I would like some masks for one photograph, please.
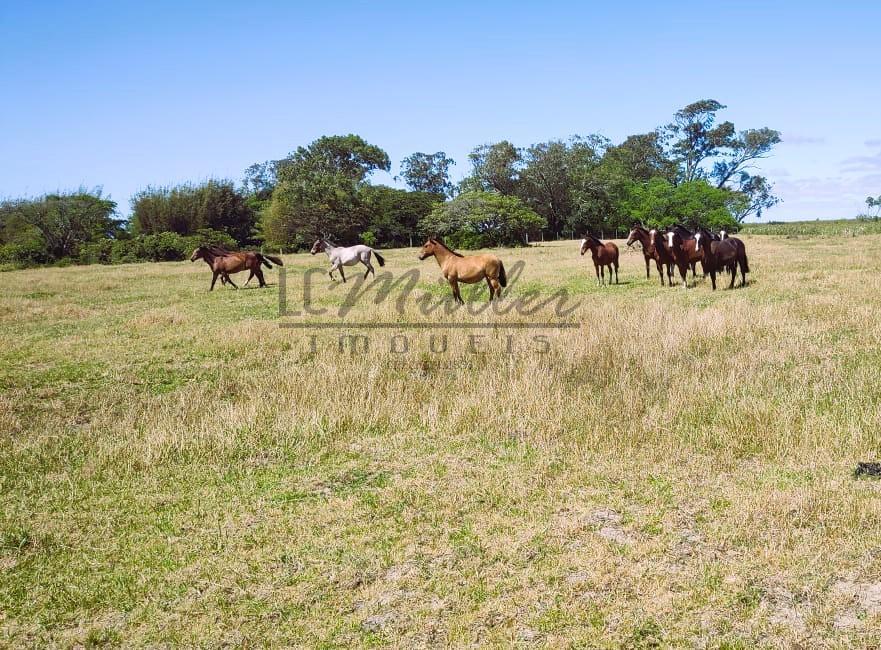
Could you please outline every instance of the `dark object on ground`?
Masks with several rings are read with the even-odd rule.
[[[854,476],[858,478],[862,476],[881,477],[881,462],[859,462],[854,472]]]

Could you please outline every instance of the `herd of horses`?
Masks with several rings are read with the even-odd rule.
[[[746,286],[746,273],[750,272],[744,241],[727,234],[724,230],[717,234],[703,227],[692,230],[677,224],[665,229],[649,228],[639,225],[631,229],[626,243],[628,247],[640,241],[646,267],[646,278],[651,278],[651,261],[655,263],[662,285],[673,286],[674,269],[679,271],[683,288],[687,287],[688,269],[696,278],[696,266],[700,262],[704,275],[710,275],[712,288],[716,290],[716,274],[728,271],[731,277],[729,288],[734,288],[738,268],[741,274],[741,286]],[[488,253],[465,256],[449,248],[440,238],[430,237],[420,249],[418,260],[434,257],[450,287],[455,301],[463,305],[459,284],[487,283],[490,301],[499,297],[502,289],[508,285],[504,263],[494,254]],[[256,276],[261,287],[267,286],[260,266],[284,265],[280,258],[256,252],[233,252],[217,246],[201,246],[192,253],[191,262],[202,258],[213,272],[210,290],[214,289],[217,279],[238,289],[229,276],[248,269],[250,274],[245,286]],[[334,271],[338,271],[342,280],[346,282],[344,266],[365,265],[364,279],[375,272],[371,261],[374,256],[381,267],[385,265],[385,260],[379,252],[367,245],[339,246],[326,237],[321,237],[312,245],[311,254],[325,253],[330,261],[329,277],[335,281]],[[611,285],[613,276],[618,284],[619,248],[612,242],[604,242],[592,234],[586,234],[581,243],[581,256],[590,250],[598,284],[605,284],[606,268]]]
[[[626,244],[631,246],[638,241],[641,245],[645,261],[647,279],[651,278],[650,265],[654,260],[663,287],[665,271],[669,286],[673,286],[674,266],[679,272],[683,287],[687,287],[687,273],[690,268],[696,278],[696,264],[701,263],[704,276],[709,275],[711,279],[712,289],[716,290],[716,273],[730,272],[730,288],[734,288],[737,269],[741,274],[741,287],[746,285],[746,273],[750,272],[745,244],[741,239],[729,236],[725,230],[715,233],[701,226],[692,231],[681,225],[677,224],[664,230],[635,225],[630,231]],[[603,245],[595,238],[585,238],[582,245],[582,255],[589,246],[592,252],[595,266],[614,263],[617,282],[617,248],[612,244]],[[614,248],[614,260],[612,263],[612,254],[610,246]]]

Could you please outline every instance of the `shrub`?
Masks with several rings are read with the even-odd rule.
[[[527,244],[527,236],[536,234],[547,225],[547,221],[525,205],[516,197],[487,192],[474,191],[465,193],[448,202],[438,206],[427,216],[420,221],[419,229],[425,236],[442,235],[453,246],[469,249],[500,246],[518,246]]]

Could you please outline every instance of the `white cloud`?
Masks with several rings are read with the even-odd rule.
[[[846,173],[872,171],[881,171],[881,150],[877,154],[866,156],[857,156],[846,159],[842,161],[842,172]]]

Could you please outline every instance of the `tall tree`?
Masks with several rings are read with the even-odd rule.
[[[532,145],[521,154],[522,166],[517,192],[521,199],[536,212],[544,217],[551,232],[558,232],[573,214],[577,190],[591,172],[600,162],[608,141],[600,136],[593,135],[585,138],[576,135],[567,142],[553,141]]]
[[[99,189],[91,192],[81,189],[75,192],[49,195],[36,199],[23,199],[4,201],[0,206],[0,224],[6,232],[14,229],[29,229],[38,234],[47,258],[58,259],[74,256],[83,244],[114,236],[119,230],[119,221],[115,219],[116,203],[103,197]]]
[[[456,164],[453,159],[448,157],[442,150],[433,154],[418,152],[414,153],[403,160],[401,164],[401,174],[409,187],[417,192],[426,192],[443,196],[448,196],[452,194],[453,186],[449,179],[449,166]]]
[[[465,189],[479,189],[498,192],[505,195],[515,195],[519,177],[519,171],[521,160],[521,151],[508,141],[502,141],[497,143],[482,145],[474,149],[468,156],[472,164],[472,173],[470,178],[464,183]]]
[[[385,151],[354,134],[345,136],[325,136],[304,147],[300,147],[286,159],[277,165],[278,182],[273,192],[270,205],[263,217],[261,230],[270,243],[286,246],[301,246],[311,238],[324,234],[332,235],[353,242],[368,223],[368,216],[358,194],[366,184],[368,176],[377,169],[389,171],[390,161]]]
[[[715,100],[707,99],[690,104],[676,113],[673,122],[665,127],[665,133],[671,144],[671,151],[676,161],[682,165],[682,181],[687,182],[706,177],[706,172],[702,166],[703,162],[717,155],[721,148],[730,146],[734,133],[734,125],[730,122],[726,121],[716,125],[716,113],[727,107]]]
[[[185,184],[173,187],[149,187],[133,196],[131,201],[132,213],[132,229],[137,234],[153,234],[163,232],[175,232],[181,235],[189,235],[206,228],[227,233],[240,244],[250,243],[256,223],[256,214],[242,193],[228,180],[210,180],[199,185]]]

